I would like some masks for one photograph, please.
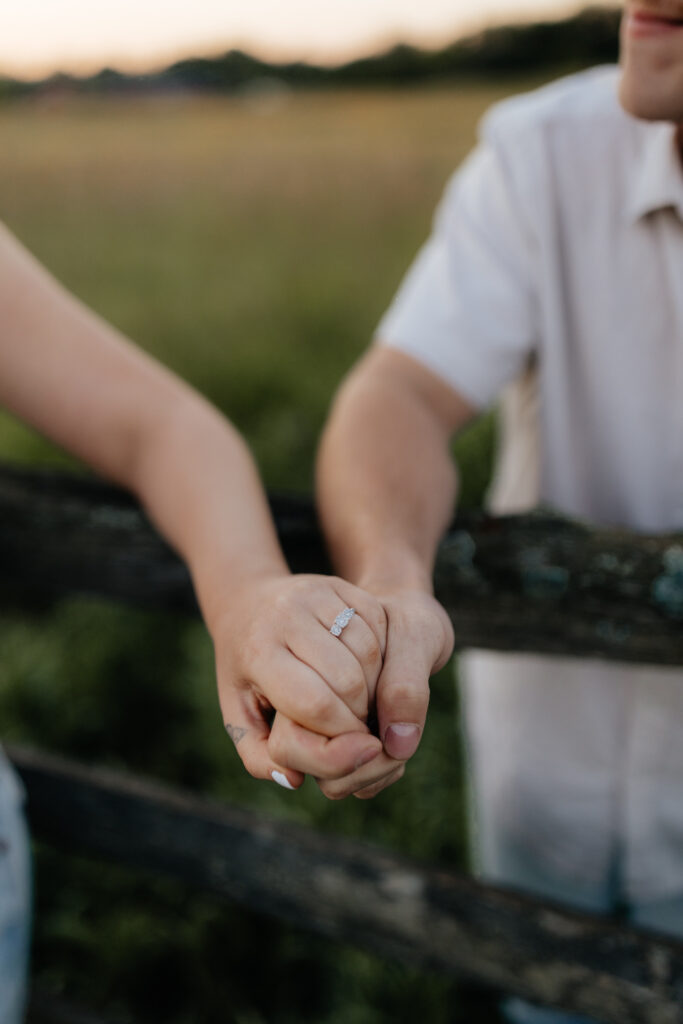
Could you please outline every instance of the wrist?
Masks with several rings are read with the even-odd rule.
[[[433,595],[432,567],[425,565],[424,560],[410,550],[391,549],[375,553],[365,560],[354,583],[375,596],[393,594],[406,591],[416,591]]]
[[[245,567],[239,567],[229,564],[222,570],[214,566],[210,573],[193,573],[196,591],[205,623],[213,639],[227,618],[234,616],[238,610],[259,601],[258,592],[263,591],[270,585],[291,575],[290,571],[283,559],[265,560]]]
[[[419,643],[432,653],[431,673],[440,670],[453,652],[454,642],[453,627],[448,613],[444,607],[432,593],[419,588],[402,587],[383,594],[380,599],[390,622],[411,623]]]

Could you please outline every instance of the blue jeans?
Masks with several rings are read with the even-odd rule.
[[[637,928],[644,928],[679,938],[683,938],[683,895],[665,899],[623,907],[621,911],[626,913],[627,922]],[[547,884],[543,886],[543,891],[539,893],[538,888],[524,872],[516,880],[510,877],[514,872],[514,868],[505,879],[505,885],[514,885],[522,890],[535,891],[541,896],[553,897],[574,907],[578,905],[583,909],[590,912],[609,914],[614,908],[615,890],[615,878],[606,879],[603,893],[594,892],[592,900],[588,898],[583,891],[579,898],[573,899],[570,891],[558,881],[556,893],[548,891]],[[518,998],[508,998],[503,1005],[503,1014],[510,1024],[595,1024],[594,1018],[589,1018],[582,1015],[538,1007]]]
[[[31,908],[31,870],[28,832],[23,813],[24,793],[21,784],[0,747],[0,1024],[20,1024],[24,1017],[27,986]]]
[[[630,923],[634,926],[649,929],[678,938],[683,937],[683,896],[679,898],[662,900],[631,908],[628,915]],[[594,1018],[538,1007],[518,998],[509,998],[504,1002],[503,1013],[510,1024],[595,1024]]]

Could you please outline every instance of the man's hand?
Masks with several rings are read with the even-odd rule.
[[[454,637],[451,622],[444,609],[432,595],[422,591],[406,590],[387,597],[382,601],[388,622],[387,650],[377,689],[377,712],[380,734],[386,754],[405,761],[415,753],[423,731],[429,699],[429,677],[445,665],[453,650]]]
[[[367,724],[371,698],[374,694],[386,647],[386,617],[381,603],[366,592],[336,577],[275,575],[229,588],[221,615],[211,624],[216,654],[219,697],[225,725],[247,770],[256,778],[271,779],[295,789],[302,784],[305,774],[313,774],[324,787],[360,771],[365,764],[371,781],[375,780],[370,762],[382,756],[381,741],[372,735]],[[328,632],[335,618],[347,606],[357,611],[338,639]]]
[[[376,773],[384,766],[385,774],[363,791],[354,790],[355,776],[342,780],[346,789],[369,797],[401,775],[405,761],[414,753],[422,734],[427,709],[429,676],[446,662],[453,645],[453,632],[445,612],[432,596],[432,574],[438,542],[451,520],[457,492],[457,477],[450,450],[450,438],[477,414],[471,403],[425,365],[402,351],[379,345],[372,348],[345,379],[336,398],[319,448],[317,480],[318,506],[330,553],[337,572],[378,597],[388,618],[387,650],[376,697],[379,734],[385,751],[371,766]]]
[[[383,742],[383,753],[365,767],[342,778],[320,782],[321,789],[328,797],[337,799],[353,794],[363,799],[372,797],[401,778],[405,769],[405,763],[416,751],[423,732],[429,700],[429,677],[444,666],[453,650],[453,630],[445,610],[430,594],[419,590],[404,590],[379,597],[387,618],[387,648],[375,696],[378,733]]]

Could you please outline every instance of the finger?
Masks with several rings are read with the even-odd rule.
[[[342,778],[334,780],[316,779],[321,790],[328,799],[339,800],[351,795],[369,786],[373,786],[395,773],[402,765],[383,753],[367,765]]]
[[[374,634],[380,649],[380,656],[384,658],[387,642],[387,618],[383,606],[376,598],[360,588],[339,577],[330,577],[333,590],[345,607],[353,607],[358,615]],[[344,609],[338,608],[331,617],[328,628],[332,625],[337,613]],[[351,624],[346,629],[350,629]]]
[[[254,778],[273,781],[287,789],[298,789],[302,784],[305,777],[303,773],[280,764],[273,757],[268,745],[270,730],[255,700],[236,693],[221,700],[225,729],[246,769]]]
[[[405,761],[413,756],[419,744],[424,727],[429,700],[429,677],[434,657],[408,634],[390,626],[387,652],[377,688],[377,711],[379,731],[386,753],[397,760]]]
[[[278,711],[305,728],[329,737],[353,731],[368,731],[366,727],[332,689],[320,674],[295,656],[291,650],[281,647],[274,651],[268,661],[267,669],[261,669],[259,677],[253,680],[258,689]]]
[[[384,779],[372,786],[367,787],[352,794],[357,798],[363,800],[370,799],[377,795],[382,791],[401,779],[405,773],[405,764],[403,764],[396,771]]]
[[[356,715],[364,719],[368,710],[361,705],[373,700],[386,643],[386,615],[380,602],[371,595],[337,577],[328,577],[329,582],[324,588],[319,586],[305,594],[305,606],[322,626],[324,635],[329,639],[323,641],[320,633],[314,632],[306,621],[298,622],[301,630],[295,647],[291,639],[294,634],[291,625],[288,634],[283,638],[295,653],[324,676],[354,711]],[[360,667],[365,684],[362,689],[357,669],[349,667],[333,670],[326,659],[321,666],[317,662],[326,656],[320,652],[320,644],[328,646],[331,658],[336,658],[341,668],[336,650],[341,646],[347,648]],[[350,607],[355,613],[339,635],[330,632],[339,614]],[[318,645],[318,650],[311,655],[311,644]]]
[[[340,644],[348,649],[357,661],[361,668],[365,682],[365,689],[369,703],[374,702],[377,682],[382,667],[383,651],[376,634],[364,619],[361,613],[357,612],[338,638],[333,636],[328,632],[331,641],[338,646]]]
[[[369,703],[368,684],[363,666],[351,650],[334,636],[314,618],[292,624],[288,637],[288,647],[296,657],[318,673],[361,722],[367,719]],[[364,627],[371,641],[378,650],[373,632]]]
[[[312,733],[279,713],[275,718],[268,742],[268,750],[273,761],[282,766],[325,779],[336,779],[346,776],[372,761],[382,753],[382,742],[366,733],[355,732],[329,738]]]

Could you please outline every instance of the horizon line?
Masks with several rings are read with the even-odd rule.
[[[404,45],[427,51],[436,51],[487,29],[535,23],[564,21],[573,15],[566,9],[555,14],[550,12],[541,18],[531,14],[519,16],[513,19],[472,17],[453,33],[448,32],[413,34],[409,37],[392,33],[380,33],[365,43],[326,51],[322,48],[296,50],[290,46],[276,47],[260,44],[256,40],[234,39],[222,45],[204,49],[199,47],[195,50],[169,49],[150,54],[145,59],[111,54],[88,60],[40,61],[23,66],[0,62],[0,79],[11,79],[24,84],[34,83],[62,75],[77,78],[89,78],[107,69],[129,75],[152,75],[183,60],[214,60],[230,52],[239,51],[270,64],[304,63],[316,66],[335,68],[356,60],[380,55],[397,46]],[[612,0],[603,0],[603,3],[586,4],[583,9],[620,6]]]

